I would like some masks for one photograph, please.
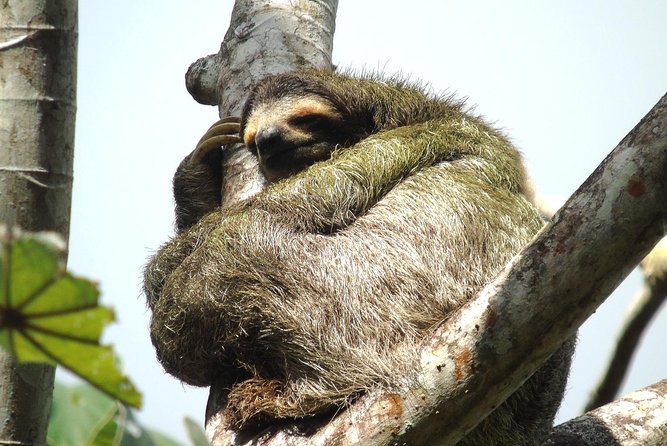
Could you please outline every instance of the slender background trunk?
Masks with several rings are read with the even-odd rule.
[[[77,0],[8,0],[0,5],[0,223],[32,231],[51,230],[68,238],[71,199],[73,151],[76,104]],[[45,443],[55,370],[52,366],[31,364],[18,366],[5,352],[0,352],[0,444],[21,444],[40,445]]]

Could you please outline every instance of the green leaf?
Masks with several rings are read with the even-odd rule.
[[[116,421],[121,405],[96,389],[89,385],[66,386],[58,383],[55,387],[46,443],[50,446],[100,446],[104,445],[115,446],[119,445],[122,429]]]
[[[184,422],[189,438],[193,446],[210,446],[210,442],[206,438],[204,430],[200,427],[199,423],[188,417],[184,417]]]
[[[123,405],[118,403],[118,410],[114,417],[110,418],[105,424],[103,424],[92,441],[90,446],[119,446],[121,443],[122,434],[124,433],[123,415],[127,410]]]
[[[183,446],[183,444],[160,432],[148,429],[143,431],[142,442],[138,445],[143,446],[151,445],[149,446]]]
[[[19,362],[41,362],[61,365],[111,396],[133,407],[141,407],[141,396],[129,380],[118,369],[110,346],[100,345],[99,340],[105,326],[115,319],[111,309],[98,305],[99,292],[94,282],[68,274],[64,267],[64,241],[52,233],[25,233],[0,227],[0,346],[11,353]]]
[[[122,439],[120,446],[183,446],[183,444],[162,433],[153,430],[141,425],[136,419],[134,411],[128,411],[127,415],[126,428],[125,433]]]
[[[88,384],[82,384],[70,386],[57,382],[55,388],[47,438],[47,446],[182,446],[184,445],[161,433],[145,428],[137,420],[134,412]]]

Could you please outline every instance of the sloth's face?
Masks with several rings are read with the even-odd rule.
[[[351,143],[347,131],[348,127],[342,115],[327,100],[313,95],[301,97],[286,96],[256,105],[242,120],[241,137],[248,148],[257,155],[261,169],[269,181],[273,182],[290,176],[319,161],[328,159],[335,148],[347,146]]]

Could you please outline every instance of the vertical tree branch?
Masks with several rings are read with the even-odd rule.
[[[253,0],[236,0],[229,28],[221,45],[219,53],[198,60],[189,69],[186,75],[186,86],[197,102],[210,105],[219,105],[220,116],[240,115],[242,105],[247,97],[248,89],[263,77],[292,70],[299,67],[331,68],[331,59],[337,0],[271,0],[267,1]],[[241,144],[234,147],[226,147],[224,156],[223,199],[225,206],[254,194],[266,184],[258,168],[257,161]]]
[[[68,238],[71,197],[76,88],[77,0],[9,0],[0,5],[0,222],[10,225],[17,225],[29,231],[53,230]],[[17,365],[7,353],[0,353],[0,443],[40,445],[45,442],[54,378],[54,367],[42,365]]]
[[[198,60],[189,69],[186,75],[186,86],[196,101],[210,105],[219,105],[220,116],[239,115],[250,87],[265,76],[289,71],[299,67],[332,68],[331,58],[337,6],[337,0],[236,0],[230,25],[218,53]],[[223,158],[223,182],[222,189],[223,205],[229,205],[255,194],[266,184],[259,170],[256,158],[242,145],[231,147],[225,147]],[[226,444],[227,436],[235,434],[223,429],[221,410],[225,407],[227,391],[221,386],[212,385],[206,412],[206,426],[207,434],[214,444]]]

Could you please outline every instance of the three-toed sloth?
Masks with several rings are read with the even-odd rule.
[[[159,359],[167,371],[187,383],[200,386],[223,381],[230,389],[225,417],[232,429],[266,424],[279,419],[309,417],[339,408],[371,388],[393,388],[415,372],[422,341],[455,310],[478,293],[544,224],[538,212],[530,203],[526,175],[519,153],[501,133],[464,109],[460,101],[428,94],[420,87],[404,81],[317,71],[303,71],[267,77],[253,88],[240,120],[226,119],[213,126],[179,168],[174,179],[178,234],[160,249],[145,268],[145,290],[152,313],[151,334]],[[549,430],[563,394],[573,347],[572,340],[555,353],[528,381],[463,440],[462,445],[538,445]],[[263,191],[239,204],[221,208],[220,142],[242,141],[258,158],[260,167],[270,183]]]

